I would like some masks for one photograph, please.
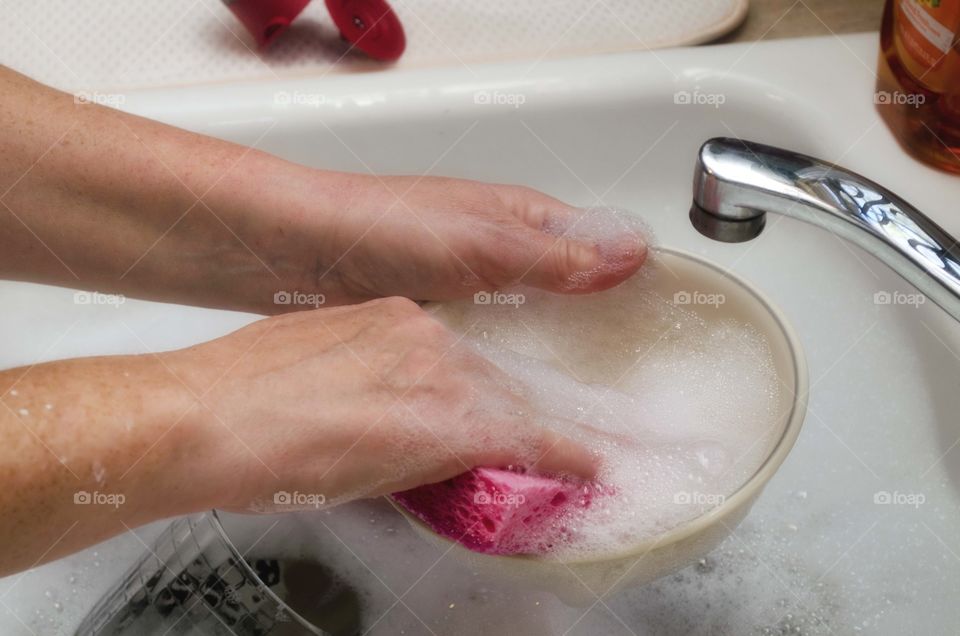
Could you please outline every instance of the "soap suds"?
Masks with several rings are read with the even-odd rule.
[[[581,442],[601,457],[598,481],[612,493],[596,500],[590,508],[556,522],[573,530],[569,544],[555,548],[547,558],[569,559],[621,551],[683,523],[722,503],[758,469],[778,436],[778,382],[768,344],[762,334],[749,325],[709,316],[713,308],[677,303],[650,286],[651,277],[670,275],[652,258],[641,274],[610,290],[596,294],[568,296],[527,288],[504,291],[523,293],[523,304],[478,304],[468,300],[433,306],[433,314],[516,381],[515,390],[527,398],[536,420]],[[579,223],[566,231],[568,236],[610,243],[627,234],[650,237],[642,225],[613,209],[586,210]]]

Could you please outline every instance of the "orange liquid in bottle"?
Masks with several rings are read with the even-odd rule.
[[[885,8],[881,34],[881,50],[875,99],[879,113],[903,146],[911,155],[938,168],[960,174],[960,0],[888,0]]]

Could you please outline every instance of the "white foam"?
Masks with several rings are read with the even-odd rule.
[[[710,308],[693,309],[675,304],[648,285],[651,276],[664,275],[653,261],[646,266],[648,273],[600,294],[565,296],[524,288],[525,303],[519,306],[454,302],[435,308],[435,315],[464,338],[519,383],[518,390],[528,397],[538,420],[582,442],[602,457],[598,480],[616,492],[600,499],[585,513],[561,522],[574,531],[572,541],[548,556],[564,559],[619,552],[703,513],[730,495],[754,473],[768,454],[777,434],[778,381],[767,341],[752,326],[724,319],[710,320]],[[624,220],[615,213],[590,212],[579,230],[599,233],[604,241],[622,232]]]

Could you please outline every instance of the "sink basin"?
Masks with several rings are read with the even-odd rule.
[[[546,593],[503,586],[475,574],[431,548],[383,557],[384,540],[342,533],[340,562],[372,587],[364,593],[386,609],[370,620],[371,633],[690,634],[741,633],[948,633],[960,622],[960,445],[960,327],[930,302],[908,302],[914,291],[874,258],[818,229],[781,216],[751,243],[730,246],[703,238],[689,225],[690,180],[697,147],[710,136],[739,136],[841,163],[897,192],[960,237],[960,180],[924,167],[903,154],[872,108],[877,35],[862,35],[607,56],[474,68],[476,75],[445,69],[148,91],[128,95],[126,110],[257,147],[312,166],[361,171],[439,174],[530,185],[581,206],[602,202],[631,209],[649,221],[662,244],[695,253],[752,283],[781,308],[798,333],[808,359],[811,390],[806,425],[791,453],[743,523],[699,564],[642,587],[599,597],[585,608],[568,607]],[[0,356],[3,367],[78,355],[143,352],[184,346],[230,332],[255,316],[129,300],[120,306],[74,304],[72,290],[17,283],[0,283],[0,327],[8,337]],[[163,524],[155,525],[0,583],[0,629],[4,634],[67,633],[141,551]],[[364,502],[347,511],[323,513],[331,532],[338,532],[338,514],[371,514],[396,531],[402,521],[395,513]],[[319,96],[324,99],[276,100],[279,91]]]

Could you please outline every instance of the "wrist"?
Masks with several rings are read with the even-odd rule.
[[[117,486],[127,493],[134,519],[137,524],[200,511],[213,507],[214,495],[205,488],[199,472],[210,452],[206,420],[198,415],[200,409],[196,391],[167,360],[169,353],[135,356],[124,359],[118,397],[114,400],[131,405],[130,422],[122,424],[124,430],[117,429],[117,438],[126,438],[127,444],[117,444],[116,437],[110,444],[122,449],[125,461]]]
[[[233,237],[230,250],[209,266],[218,269],[222,282],[217,293],[223,297],[222,306],[265,314],[275,314],[317,306],[342,304],[346,299],[340,288],[340,276],[334,268],[347,246],[338,244],[338,225],[343,214],[348,211],[360,185],[360,176],[345,173],[320,171],[286,161],[265,153],[253,151],[204,199],[219,218],[213,221],[227,228]],[[296,293],[310,297],[300,302],[290,298]]]
[[[246,351],[256,346],[260,336],[234,343],[237,333],[230,336],[185,349],[161,354],[163,364],[173,382],[157,396],[175,395],[164,408],[169,423],[169,439],[160,471],[165,492],[169,494],[172,507],[170,514],[177,515],[218,508],[232,507],[236,500],[243,498],[250,486],[248,475],[251,461],[261,449],[254,450],[244,442],[229,413],[232,407],[242,408],[231,391],[231,381],[228,375]],[[180,406],[170,406],[178,401]]]

